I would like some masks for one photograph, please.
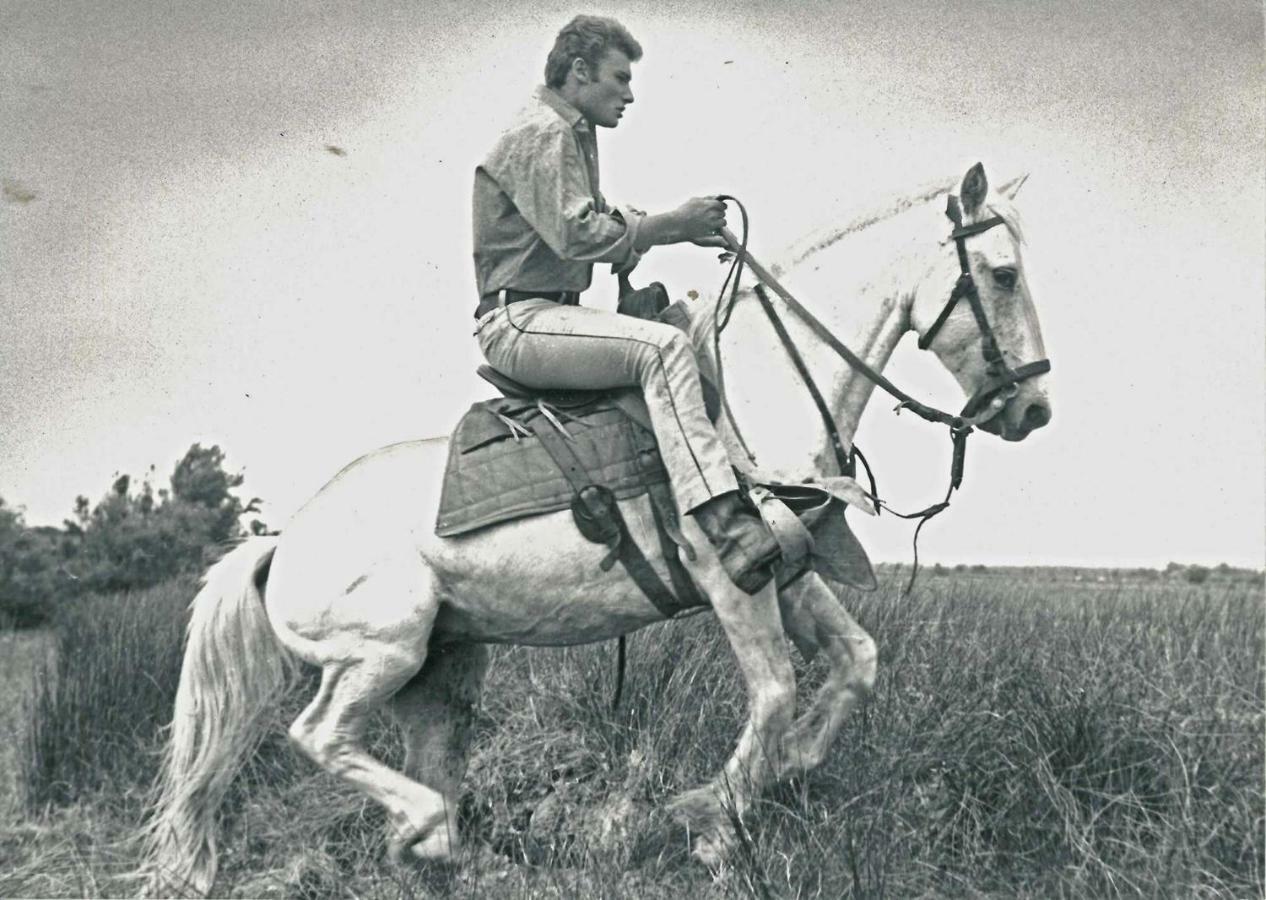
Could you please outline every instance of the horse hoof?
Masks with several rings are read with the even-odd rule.
[[[700,836],[694,843],[691,853],[692,858],[704,866],[714,875],[721,874],[735,842],[732,838],[728,838],[720,832],[716,832],[709,835]]]
[[[715,827],[724,817],[722,805],[714,790],[709,785],[684,792],[669,802],[667,809],[672,818],[686,827],[696,831],[705,831]]]
[[[439,865],[451,863],[455,859],[457,848],[456,835],[450,833],[449,829],[442,824],[421,835],[414,835],[408,838],[392,840],[388,848],[388,859],[395,865],[405,867]]]

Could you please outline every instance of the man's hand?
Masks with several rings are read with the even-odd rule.
[[[672,215],[676,218],[684,240],[695,240],[717,234],[726,224],[726,207],[724,202],[714,197],[700,197],[688,200],[674,211]]]
[[[647,216],[642,220],[637,241],[637,250],[643,251],[654,245],[670,244],[691,241],[706,246],[729,247],[719,233],[726,226],[726,208],[724,202],[714,197],[697,197],[689,200],[670,212]]]

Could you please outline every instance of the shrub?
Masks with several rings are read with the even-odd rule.
[[[1210,575],[1210,570],[1204,566],[1196,565],[1191,565],[1185,570],[1184,577],[1187,582],[1198,585],[1206,582]]]

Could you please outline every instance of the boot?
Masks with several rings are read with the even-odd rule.
[[[745,503],[736,490],[712,498],[690,512],[702,529],[715,549],[727,573],[737,586],[749,594],[755,594],[773,578],[775,565],[781,560],[780,549],[771,532],[755,509]]]

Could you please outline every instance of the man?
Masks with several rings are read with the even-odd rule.
[[[650,246],[713,238],[725,223],[725,204],[714,198],[696,198],[658,216],[609,207],[600,191],[595,127],[615,128],[633,99],[631,64],[641,58],[642,49],[624,27],[612,19],[581,15],[561,30],[546,63],[546,81],[476,171],[474,189],[474,258],[479,295],[477,332],[481,350],[492,367],[529,386],[540,388],[591,389],[641,386],[679,510],[694,517],[718,552],[725,569],[738,586],[753,594],[768,582],[780,554],[774,538],[756,512],[742,501],[728,456],[706,416],[696,360],[686,334],[671,325],[579,306],[579,295],[589,286],[594,262],[611,263],[617,272],[627,272]]]

